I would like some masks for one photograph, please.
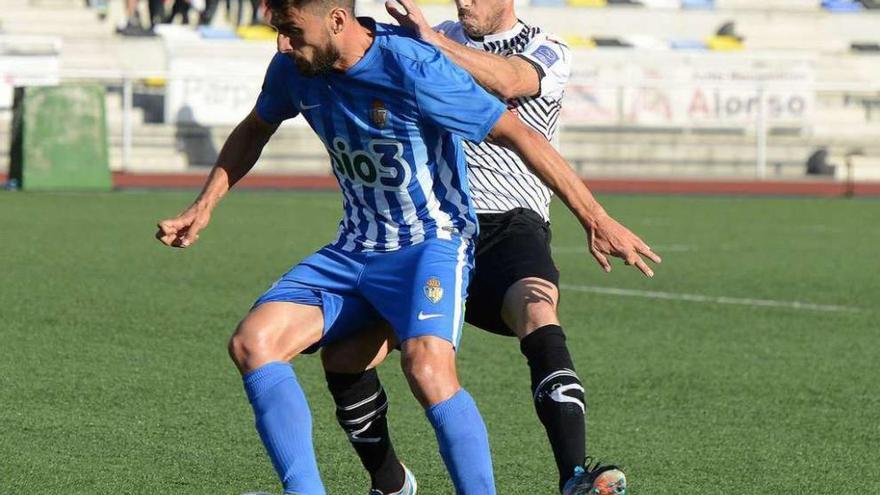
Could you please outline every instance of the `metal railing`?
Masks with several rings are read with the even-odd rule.
[[[880,82],[872,85],[849,83],[810,83],[806,86],[771,82],[695,83],[691,81],[603,81],[590,87],[592,94],[606,93],[607,107],[615,110],[603,120],[591,120],[589,116],[579,119],[570,119],[571,111],[562,119],[566,128],[588,133],[601,129],[623,132],[710,133],[714,130],[734,130],[745,136],[753,136],[754,162],[754,176],[761,180],[768,176],[769,163],[768,150],[772,145],[773,130],[780,127],[797,129],[797,135],[816,138],[815,125],[823,120],[823,110],[816,102],[832,99],[838,102],[831,106],[838,113],[846,111],[852,121],[862,123],[852,133],[838,132],[827,136],[826,142],[841,149],[835,152],[845,156],[852,171],[851,157],[863,155],[880,156],[876,139],[880,134]],[[163,72],[82,71],[61,71],[60,82],[97,82],[119,93],[120,101],[119,127],[112,126],[109,131],[117,134],[121,155],[120,170],[133,171],[138,168],[133,161],[136,128],[135,95],[148,90],[168,97],[169,90],[180,78]],[[672,118],[667,122],[652,121],[653,116],[634,115],[630,110],[644,90],[662,92],[674,100],[677,93],[687,93],[700,89],[713,88],[723,93],[737,94],[754,104],[747,117],[709,119],[705,121]],[[774,119],[768,108],[768,96],[786,91],[813,95],[808,109],[799,120]],[[258,86],[263,76],[250,74],[224,76],[229,83]],[[569,90],[564,101],[566,108],[578,104],[578,99],[591,94]],[[226,128],[231,122],[220,124]],[[154,86],[157,81],[165,85]]]

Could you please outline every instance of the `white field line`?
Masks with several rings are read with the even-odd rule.
[[[560,289],[565,290],[628,297],[637,297],[653,299],[673,300],[703,303],[737,305],[757,307],[765,307],[826,312],[859,312],[860,308],[837,305],[826,305],[795,301],[785,301],[762,299],[741,298],[721,296],[712,296],[693,294],[627,289],[594,286],[561,284]]]

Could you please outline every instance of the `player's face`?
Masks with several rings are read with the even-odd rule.
[[[503,13],[505,6],[505,0],[456,0],[459,20],[465,31],[470,37],[476,38],[499,32],[502,27],[500,24],[503,18]]]
[[[290,8],[286,13],[272,13],[270,23],[278,31],[277,40],[278,51],[291,58],[295,63],[300,73],[305,76],[312,77],[324,74],[330,71],[340,56],[339,51],[333,43],[327,18],[307,6],[303,8]]]

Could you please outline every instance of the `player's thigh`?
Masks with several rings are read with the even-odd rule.
[[[230,342],[230,353],[240,368],[249,368],[268,359],[289,359],[302,352],[314,352],[321,345],[344,337],[358,328],[375,320],[377,316],[368,303],[356,293],[357,279],[363,268],[361,255],[345,253],[326,247],[306,258],[286,273],[258,298],[251,311],[239,326]]]
[[[550,226],[536,212],[520,208],[496,215],[480,215],[481,232],[476,245],[475,267],[470,287],[466,315],[466,321],[477,327],[497,334],[513,336],[522,330],[505,320],[505,300],[512,305],[516,301],[523,301],[522,297],[507,298],[508,292],[523,280],[538,279],[545,281],[555,288],[558,302],[559,273],[552,258],[550,249],[551,235]],[[546,289],[536,288],[546,293]],[[542,306],[538,303],[534,308]]]
[[[321,354],[322,362],[325,370],[338,373],[358,373],[375,367],[382,363],[390,353],[397,345],[397,340],[390,326],[386,321],[382,320],[359,331],[352,332],[349,336],[335,340],[322,347]]]
[[[472,264],[472,241],[455,236],[451,239],[430,239],[416,245],[407,247],[393,253],[385,253],[375,256],[368,261],[362,285],[364,295],[390,324],[400,342],[423,336],[434,336],[448,341],[453,347],[457,347],[460,339],[464,312],[464,305]]]
[[[324,321],[321,306],[287,302],[269,302],[255,307],[240,323],[230,341],[230,353],[236,363],[243,372],[255,369],[271,361],[288,361],[319,341],[323,335]]]

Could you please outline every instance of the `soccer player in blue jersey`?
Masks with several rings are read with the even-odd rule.
[[[250,170],[281,121],[302,114],[326,146],[344,198],[344,211],[336,239],[292,268],[258,299],[230,339],[229,353],[241,373],[259,433],[287,494],[314,495],[325,494],[312,447],[310,411],[290,361],[299,355],[340,339],[383,319],[389,322],[400,345],[404,371],[414,393],[427,412],[457,494],[490,495],[495,492],[486,428],[472,398],[458,385],[454,354],[459,343],[466,293],[473,256],[472,238],[477,228],[466,180],[461,138],[479,142],[488,136],[513,148],[560,196],[590,231],[595,256],[607,264],[606,254],[621,256],[647,270],[638,253],[651,253],[641,240],[608,216],[569,167],[540,135],[530,130],[441,53],[401,29],[354,16],[353,0],[269,0],[273,24],[278,30],[278,53],[272,60],[254,110],[233,130],[196,201],[179,216],[160,222],[156,237],[167,246],[190,247],[210,220],[212,210],[233,185]],[[416,493],[411,475],[399,494]]]

